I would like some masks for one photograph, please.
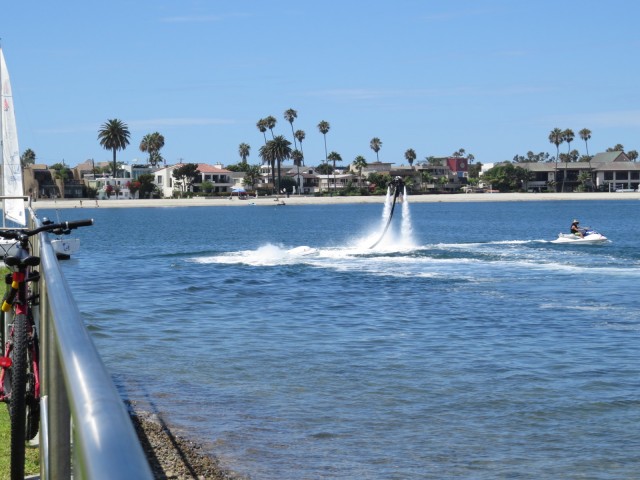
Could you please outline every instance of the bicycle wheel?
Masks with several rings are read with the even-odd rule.
[[[26,441],[32,440],[37,435],[39,428],[40,412],[39,395],[36,395],[36,373],[35,369],[39,368],[39,345],[35,325],[30,320],[31,330],[31,335],[28,339],[27,360],[26,408]]]
[[[11,479],[24,479],[24,474],[26,419],[26,396],[27,374],[28,327],[26,315],[21,314],[14,317],[14,327],[13,348],[11,356],[12,362],[11,371],[11,387],[10,410],[11,432]]]

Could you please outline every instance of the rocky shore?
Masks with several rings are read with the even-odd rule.
[[[213,457],[203,452],[202,446],[191,440],[183,438],[173,433],[160,416],[138,409],[135,403],[129,403],[128,406],[133,425],[147,457],[155,479],[160,480],[246,480],[246,478],[221,467],[219,461]]]

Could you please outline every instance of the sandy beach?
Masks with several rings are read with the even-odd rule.
[[[246,200],[239,200],[236,196],[231,200],[227,197],[209,198],[134,200],[104,200],[72,199],[42,200],[32,201],[32,207],[36,209],[95,208],[160,207],[186,207],[190,206],[227,207],[273,206],[283,202],[286,205],[308,205],[313,204],[322,205],[345,204],[378,203],[382,204],[385,200],[385,196],[347,196],[325,197],[303,196],[290,196],[250,198]],[[410,203],[459,202],[495,202],[546,201],[614,200],[640,200],[640,192],[599,192],[597,193],[488,193],[415,195],[407,197]]]

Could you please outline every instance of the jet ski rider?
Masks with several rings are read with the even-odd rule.
[[[582,230],[580,229],[578,220],[574,219],[571,225],[570,230],[573,234],[578,236],[584,239],[584,235]]]

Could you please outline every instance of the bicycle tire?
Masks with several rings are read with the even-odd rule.
[[[26,397],[26,427],[25,440],[29,441],[36,437],[39,429],[40,413],[39,399],[36,395],[36,373],[33,368],[39,368],[39,344],[35,327],[29,315],[29,320],[32,330],[31,338],[28,342],[27,357],[27,374]]]
[[[11,374],[10,422],[11,426],[11,476],[12,480],[24,479],[26,419],[27,356],[28,344],[28,321],[26,315],[21,314],[14,317],[14,327]]]

